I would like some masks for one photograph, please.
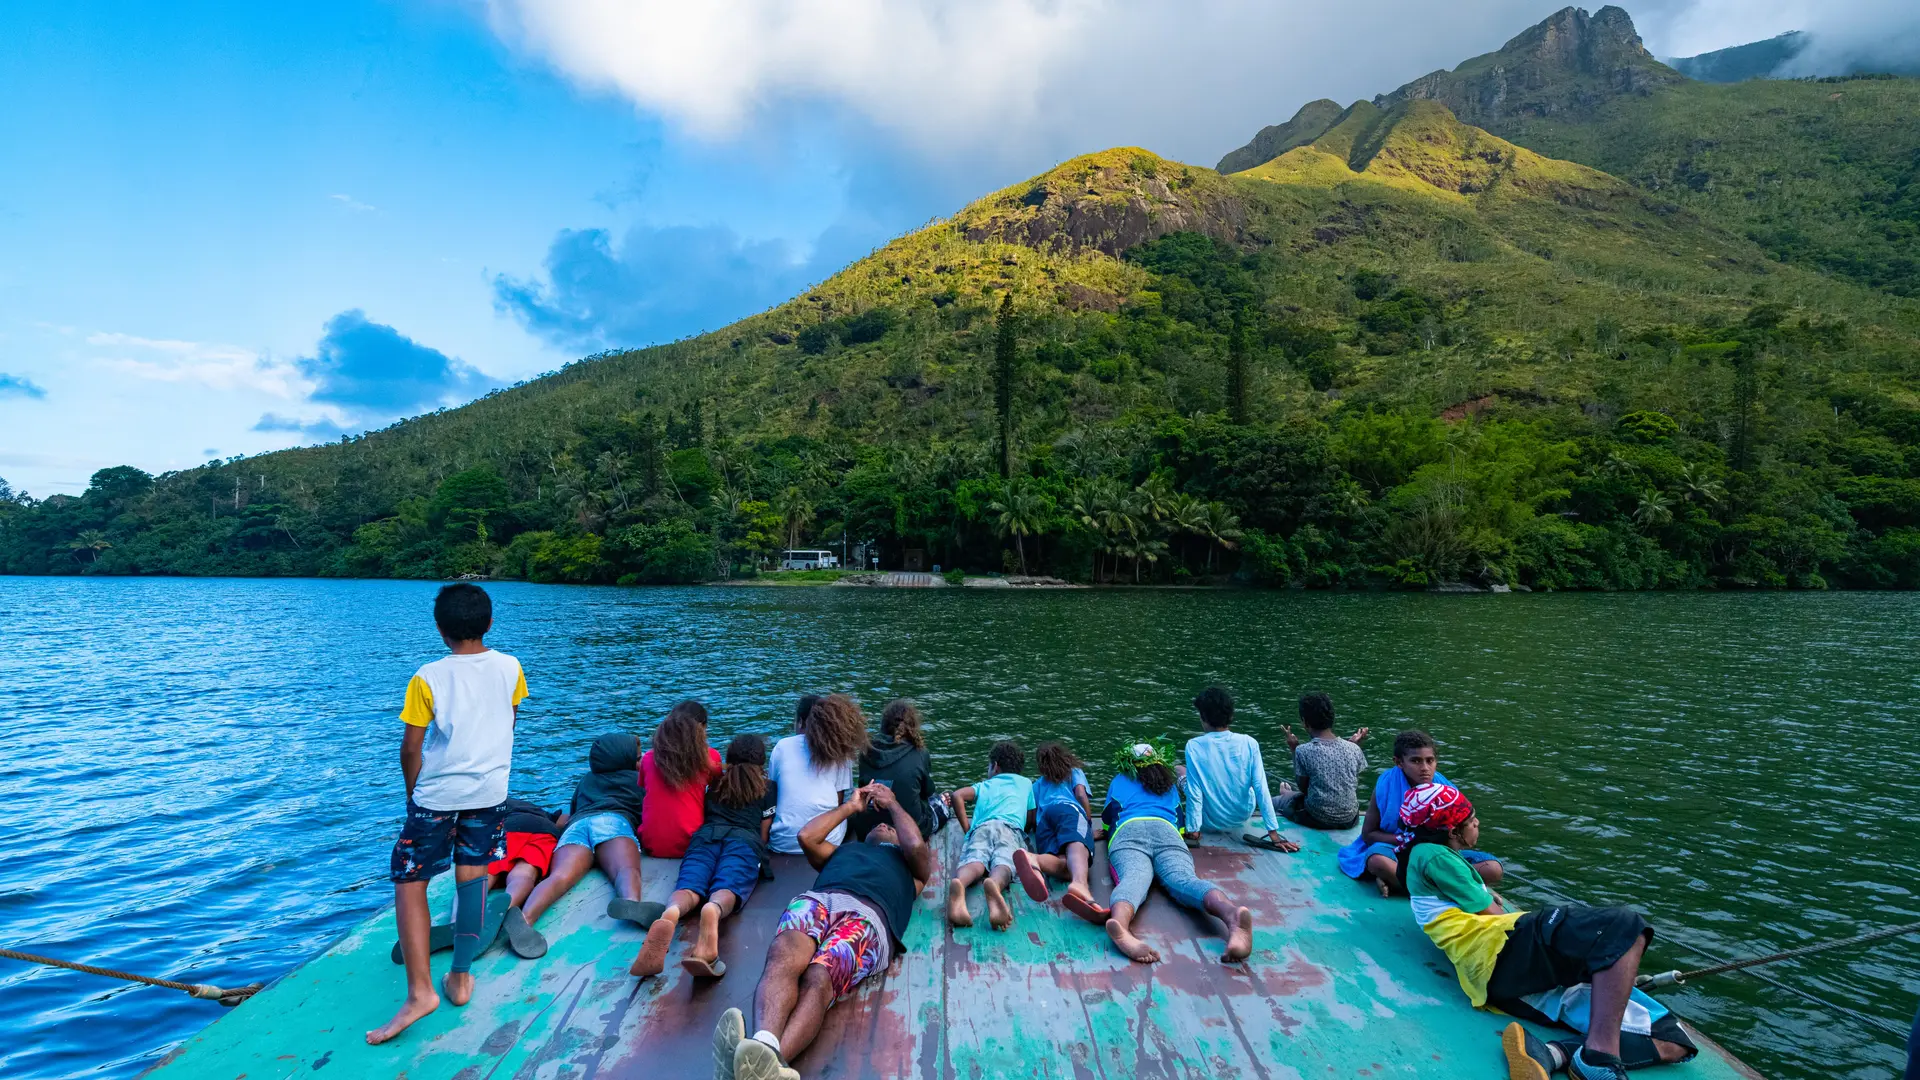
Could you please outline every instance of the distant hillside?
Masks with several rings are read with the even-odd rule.
[[[1667,64],[1690,79],[1712,83],[1732,83],[1770,76],[1784,64],[1801,53],[1809,42],[1807,36],[1801,31],[1790,31],[1769,39],[1688,57],[1668,60]]]
[[[165,475],[105,469],[82,498],[0,499],[0,566],[14,573],[493,575],[548,581],[690,581],[753,572],[781,547],[871,540],[885,563],[1058,573],[1083,580],[1418,588],[1453,580],[1550,588],[1920,587],[1920,305],[1861,275],[1824,274],[1753,240],[1758,212],[1832,229],[1850,221],[1818,143],[1794,127],[1826,109],[1830,153],[1897,121],[1904,84],[1776,84],[1775,153],[1797,170],[1757,199],[1715,188],[1762,155],[1737,132],[1689,152],[1710,181],[1697,185],[1597,167],[1602,158],[1659,163],[1687,114],[1661,104],[1689,94],[1703,124],[1755,123],[1748,88],[1667,83],[1616,10],[1560,16],[1516,39],[1507,60],[1428,78],[1434,92],[1304,110],[1263,144],[1281,152],[1231,176],[1126,147],[1075,158],[899,239],[789,302],[688,342],[590,357],[546,378],[355,439]],[[1444,100],[1460,88],[1502,131],[1465,124]],[[1507,86],[1497,103],[1473,87]]]
[[[1326,99],[1319,99],[1304,106],[1286,123],[1263,128],[1247,145],[1224,156],[1215,168],[1223,174],[1254,168],[1297,146],[1310,142],[1322,135],[1343,117],[1345,110],[1336,102]]]

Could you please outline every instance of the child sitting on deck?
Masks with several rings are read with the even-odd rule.
[[[1258,810],[1265,833],[1264,839],[1248,836],[1248,840],[1284,852],[1298,851],[1298,845],[1280,835],[1259,743],[1253,737],[1229,730],[1234,714],[1234,700],[1223,687],[1208,687],[1192,700],[1206,732],[1186,743],[1187,832],[1236,831]]]
[[[767,840],[777,798],[775,788],[765,775],[766,739],[756,734],[740,734],[729,743],[724,769],[705,792],[705,822],[692,836],[681,862],[676,887],[665,913],[651,925],[645,942],[629,973],[643,978],[661,972],[679,921],[698,909],[700,920],[698,942],[681,963],[688,972],[698,977],[720,977],[726,969],[718,960],[720,923],[750,898],[767,861]]]
[[[1116,881],[1111,898],[1111,916],[1104,927],[1121,954],[1139,963],[1157,963],[1161,955],[1132,934],[1131,923],[1155,879],[1180,905],[1211,914],[1227,928],[1227,943],[1221,961],[1231,963],[1246,960],[1252,949],[1252,916],[1249,908],[1236,906],[1223,890],[1197,877],[1193,857],[1178,827],[1179,799],[1169,746],[1140,743],[1120,750],[1103,815],[1110,825],[1108,856]]]
[[[1517,1023],[1508,1024],[1501,1040],[1512,1080],[1546,1080],[1562,1067],[1576,1080],[1623,1080],[1627,1069],[1689,1060],[1697,1051],[1675,1017],[1652,999],[1633,992],[1639,962],[1654,933],[1640,913],[1627,907],[1597,908],[1577,905],[1511,913],[1460,855],[1478,840],[1479,822],[1469,801],[1454,787],[1429,782],[1408,792],[1398,815],[1409,831],[1398,853],[1399,875],[1408,885],[1414,919],[1453,964],[1460,987],[1477,1009],[1491,1004],[1509,1015],[1543,1024],[1571,1020],[1568,1026],[1585,1029],[1585,1040],[1543,1043]],[[1565,993],[1590,982],[1584,993]]]
[[[1088,882],[1092,843],[1090,796],[1082,763],[1062,742],[1050,741],[1039,746],[1036,755],[1040,779],[1033,782],[1035,854],[1018,847],[1013,853],[1014,869],[1031,899],[1045,903],[1050,893],[1043,874],[1069,882],[1063,905],[1083,919],[1103,926],[1111,912],[1095,903]]]
[[[475,982],[469,968],[480,947],[490,863],[504,856],[504,820],[518,705],[528,695],[523,671],[516,658],[487,648],[483,639],[492,626],[491,599],[478,585],[459,584],[443,587],[435,597],[434,620],[450,655],[421,667],[409,682],[399,719],[405,723],[401,755],[407,802],[405,820],[390,857],[398,930],[407,977],[407,998],[392,1020],[365,1035],[367,1044],[386,1042],[438,1007],[440,999],[433,989],[430,970],[431,915],[427,899],[427,881],[452,866],[455,878],[453,963],[442,985],[450,1002],[463,1007],[470,1000]]]
[[[721,772],[722,758],[707,743],[708,713],[699,701],[683,700],[673,707],[654,732],[653,747],[642,756],[640,765],[641,783],[644,794],[639,838],[643,852],[656,858],[680,858],[687,849],[688,839],[704,824],[704,800],[709,776]]]
[[[842,803],[853,786],[853,762],[870,743],[865,718],[852,699],[842,694],[802,696],[796,711],[795,734],[779,740],[769,755],[768,776],[777,786],[779,799],[770,835],[772,851],[790,854],[800,853],[799,832],[808,823]],[[845,837],[845,822],[830,839],[837,845]]]
[[[641,857],[637,835],[643,803],[638,774],[639,754],[638,738],[625,732],[599,735],[590,748],[589,771],[577,781],[565,829],[557,842],[550,874],[533,889],[522,908],[509,909],[505,922],[511,949],[524,958],[544,956],[549,944],[533,925],[597,864],[612,883],[616,895],[606,909],[610,918],[650,925],[662,907],[656,902],[642,902]]]
[[[1360,836],[1338,851],[1338,865],[1347,876],[1360,881],[1371,876],[1383,898],[1401,887],[1397,866],[1397,847],[1402,829],[1397,813],[1407,791],[1424,783],[1450,783],[1437,769],[1437,750],[1433,739],[1422,730],[1402,731],[1395,739],[1393,749],[1395,768],[1384,771],[1378,778],[1364,816]],[[1488,885],[1496,885],[1503,877],[1503,867],[1492,855],[1476,850],[1465,850],[1460,853]]]
[[[975,881],[982,881],[990,924],[995,930],[1007,930],[1014,918],[1004,893],[1015,874],[1014,853],[1024,848],[1024,831],[1034,807],[1033,782],[1022,775],[1025,755],[1017,743],[1002,740],[989,751],[989,778],[954,792],[950,800],[957,823],[967,834],[961,863],[949,885],[948,915],[951,925],[965,928],[974,924],[966,903],[966,891]],[[968,804],[978,800],[976,812],[970,815]]]
[[[1363,727],[1344,739],[1334,733],[1334,709],[1329,695],[1312,691],[1299,699],[1299,714],[1310,735],[1305,743],[1297,738],[1289,725],[1283,728],[1289,748],[1293,752],[1298,791],[1283,783],[1275,805],[1289,820],[1306,827],[1322,830],[1347,829],[1360,822],[1356,793],[1359,774],[1367,767],[1365,753],[1358,748],[1370,729]]]

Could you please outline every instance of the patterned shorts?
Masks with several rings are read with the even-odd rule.
[[[505,806],[465,810],[435,810],[421,807],[408,798],[405,822],[390,856],[390,879],[396,883],[425,881],[447,870],[450,865],[485,866],[505,856]]]
[[[796,896],[783,913],[776,929],[776,935],[793,929],[806,933],[816,944],[816,952],[809,965],[822,965],[828,971],[836,1001],[849,996],[859,982],[887,963],[890,943],[885,929],[859,904],[843,893],[806,892]]]

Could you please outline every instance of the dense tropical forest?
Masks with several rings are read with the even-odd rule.
[[[689,341],[586,358],[544,378],[364,436],[153,477],[129,466],[100,471],[83,496],[30,500],[0,485],[0,568],[10,573],[485,576],[560,582],[688,582],[756,574],[781,549],[872,542],[887,566],[914,550],[947,567],[1114,582],[1421,588],[1452,582],[1554,589],[1920,587],[1920,304],[1915,295],[1920,82],[1904,78],[1694,84],[1646,55],[1623,12],[1560,13],[1495,53],[1349,108],[1319,102],[1229,157],[1230,175],[1125,148],[1077,158],[900,239],[790,303]]]

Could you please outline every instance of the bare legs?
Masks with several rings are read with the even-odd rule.
[[[728,889],[716,890],[700,910],[700,923],[696,942],[685,962],[690,971],[700,974],[710,972],[718,959],[719,945],[719,932],[721,921],[738,909],[740,901],[737,895]]]
[[[495,875],[490,887],[497,888],[504,888],[509,899],[509,905],[515,907],[523,907],[532,891],[541,879],[541,873],[538,868],[524,861],[517,861],[506,875]]]
[[[1612,966],[1591,976],[1592,985],[1589,1026],[1585,1046],[1595,1051],[1617,1056],[1620,1051],[1620,1028],[1638,970],[1638,966],[1645,949],[1646,939],[1644,935]]]
[[[666,957],[681,919],[699,909],[703,898],[690,890],[681,889],[674,892],[663,914],[650,925],[641,950],[630,968],[630,974],[643,978],[660,973],[664,968]]]
[[[551,873],[533,888],[522,906],[526,921],[530,924],[537,922],[541,915],[576,885],[593,866],[595,852],[582,844],[569,844],[557,848],[552,861]]]
[[[1090,854],[1086,846],[1077,842],[1066,845],[1063,855],[1032,855],[1032,859],[1041,872],[1052,878],[1069,882],[1067,891],[1089,901],[1093,900],[1089,883]]]
[[[1107,934],[1121,953],[1137,963],[1158,963],[1161,958],[1158,953],[1135,936],[1131,931],[1131,922],[1135,914],[1135,906],[1125,901],[1117,901],[1112,906],[1111,915],[1105,926]]]
[[[779,1038],[781,1057],[790,1062],[807,1048],[817,1035],[833,997],[830,974],[823,966],[810,964],[818,946],[810,936],[798,930],[788,930],[777,935],[769,949],[766,964],[755,994],[755,1016],[757,1029],[774,1033]]]
[[[1366,872],[1372,876],[1381,896],[1389,897],[1394,889],[1399,887],[1398,866],[1395,860],[1384,855],[1375,854],[1366,859]]]
[[[1212,889],[1204,896],[1203,908],[1226,927],[1227,944],[1222,956],[1222,963],[1242,962],[1251,954],[1253,922],[1250,909],[1235,905],[1223,890]],[[1108,936],[1122,954],[1138,963],[1158,963],[1162,958],[1160,954],[1137,937],[1131,930],[1131,923],[1136,913],[1134,906],[1126,901],[1118,901],[1113,904],[1110,917],[1105,926]]]
[[[950,881],[948,892],[948,919],[951,925],[958,927],[969,927],[974,924],[966,903],[966,890],[986,875],[986,865],[978,862],[969,862],[960,866]]]
[[[986,901],[990,924],[996,930],[1006,930],[1013,922],[1012,909],[1005,896],[1005,890],[1010,887],[1014,876],[1013,867],[1004,865],[996,867],[989,873],[985,864],[970,861],[960,867],[949,884],[948,897],[948,917],[951,924],[957,927],[970,927],[974,923],[966,904],[966,890],[976,881],[981,882]]]
[[[595,860],[612,883],[617,898],[637,901],[642,897],[641,855],[637,842],[629,837],[621,836],[601,843],[594,849]]]
[[[382,1043],[398,1035],[414,1022],[435,1010],[440,1002],[431,981],[429,944],[431,915],[427,900],[427,882],[396,882],[395,889],[396,918],[407,978],[407,996],[399,1011],[383,1026],[366,1033],[365,1040],[370,1046]]]

